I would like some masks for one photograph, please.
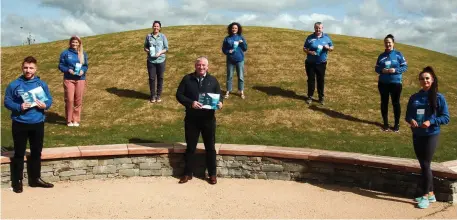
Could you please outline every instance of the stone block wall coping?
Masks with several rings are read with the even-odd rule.
[[[443,162],[442,164],[455,172],[457,172],[457,160],[455,160],[451,161]]]
[[[358,153],[342,152],[305,148],[296,148],[275,146],[255,145],[248,145],[226,144],[216,143],[216,154],[221,155],[251,156],[281,158],[292,159],[299,159],[315,161],[329,162],[337,164],[348,164],[384,168],[388,169],[414,173],[420,173],[420,167],[417,160],[384,156],[377,156]],[[46,160],[66,158],[93,157],[112,156],[141,155],[147,155],[177,153],[184,153],[186,148],[186,143],[130,143],[128,144],[98,145],[88,146],[48,148],[44,148],[42,152],[42,159]],[[432,169],[435,176],[450,179],[457,180],[457,160],[440,163],[432,163]],[[13,157],[13,152],[3,152],[1,158],[1,164],[10,163],[10,158]],[[205,153],[205,151],[203,143],[198,143],[196,153]],[[29,154],[29,149],[26,153]]]

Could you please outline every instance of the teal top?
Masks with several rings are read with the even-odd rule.
[[[147,58],[149,62],[154,63],[160,63],[164,62],[166,58],[166,54],[162,54],[156,58],[155,54],[160,51],[166,49],[164,50],[168,51],[168,41],[165,35],[161,33],[159,33],[156,38],[152,33],[150,33],[145,37],[144,48],[146,48],[150,50],[150,51]]]

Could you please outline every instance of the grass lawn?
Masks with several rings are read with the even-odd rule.
[[[245,101],[233,94],[225,103],[224,109],[217,113],[217,142],[224,143],[275,145],[279,146],[304,147],[411,158],[415,158],[412,146],[411,131],[403,120],[409,96],[419,90],[418,74],[425,65],[432,65],[438,74],[440,92],[444,94],[448,102],[451,115],[451,124],[442,127],[440,143],[434,158],[437,162],[457,159],[457,114],[454,110],[457,104],[457,58],[452,56],[398,43],[395,47],[403,53],[410,65],[404,76],[402,99],[401,133],[381,132],[380,127],[381,119],[377,86],[377,74],[373,71],[377,57],[384,49],[383,42],[378,40],[330,34],[335,46],[335,51],[329,54],[325,86],[326,106],[313,105],[309,106],[304,102],[307,88],[304,67],[305,55],[302,50],[304,39],[311,33],[295,30],[259,27],[244,27],[244,34],[248,44],[245,67]],[[167,54],[163,96],[161,104],[149,104],[148,99],[148,85],[146,65],[146,55],[143,51],[144,38],[150,29],[100,35],[83,38],[84,47],[89,57],[88,85],[84,97],[81,127],[66,127],[65,120],[62,74],[57,67],[60,53],[68,46],[68,40],[28,46],[2,47],[1,83],[3,95],[7,85],[21,74],[20,64],[25,56],[32,55],[38,59],[38,75],[48,83],[54,99],[53,105],[47,114],[45,147],[77,146],[95,144],[108,144],[138,142],[184,142],[183,120],[184,108],[175,99],[176,89],[182,77],[193,70],[193,62],[197,56],[207,55],[210,62],[209,71],[214,74],[225,90],[225,57],[221,51],[221,45],[226,33],[226,26],[178,26],[162,28],[162,32],[168,37],[170,50]],[[5,149],[12,149],[10,112],[2,105],[1,118],[1,146]],[[393,123],[393,108],[389,105],[390,122]],[[234,76],[234,90],[238,82]]]

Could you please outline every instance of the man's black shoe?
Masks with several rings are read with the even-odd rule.
[[[23,187],[22,180],[17,180],[19,181],[12,182],[12,188],[15,193],[22,193],[23,191]]]
[[[46,182],[40,178],[33,180],[29,182],[29,186],[32,187],[36,187],[49,188],[53,188],[54,186],[53,184]]]

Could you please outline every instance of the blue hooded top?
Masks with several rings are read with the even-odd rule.
[[[35,106],[24,111],[21,108],[21,106],[24,101],[21,96],[24,93],[31,90],[41,86],[43,89],[48,99],[48,100],[44,102],[46,105],[46,110],[50,108],[52,104],[52,97],[50,93],[49,89],[46,83],[36,76],[32,79],[27,80],[24,76],[20,76],[19,78],[9,84],[6,90],[5,95],[4,104],[7,109],[11,110],[11,120],[19,122],[29,124],[34,124],[44,122],[45,118],[44,109],[40,109],[36,106]]]
[[[222,51],[226,56],[227,54],[227,60],[230,61],[235,62],[239,62],[244,61],[244,52],[247,51],[247,43],[245,39],[242,35],[241,35],[236,34],[225,37],[222,47]],[[233,43],[240,40],[244,41],[237,46]],[[229,51],[233,49],[234,50],[231,54]]]
[[[84,52],[84,63],[81,68],[82,71],[83,69],[84,74],[80,76],[78,75],[74,75],[70,73],[69,72],[70,69],[75,70],[75,65],[80,62],[78,57],[78,53],[75,49],[71,48],[68,48],[61,53],[58,67],[60,71],[64,73],[64,79],[69,80],[84,80],[86,79],[86,75],[88,68],[88,58],[87,53]]]

